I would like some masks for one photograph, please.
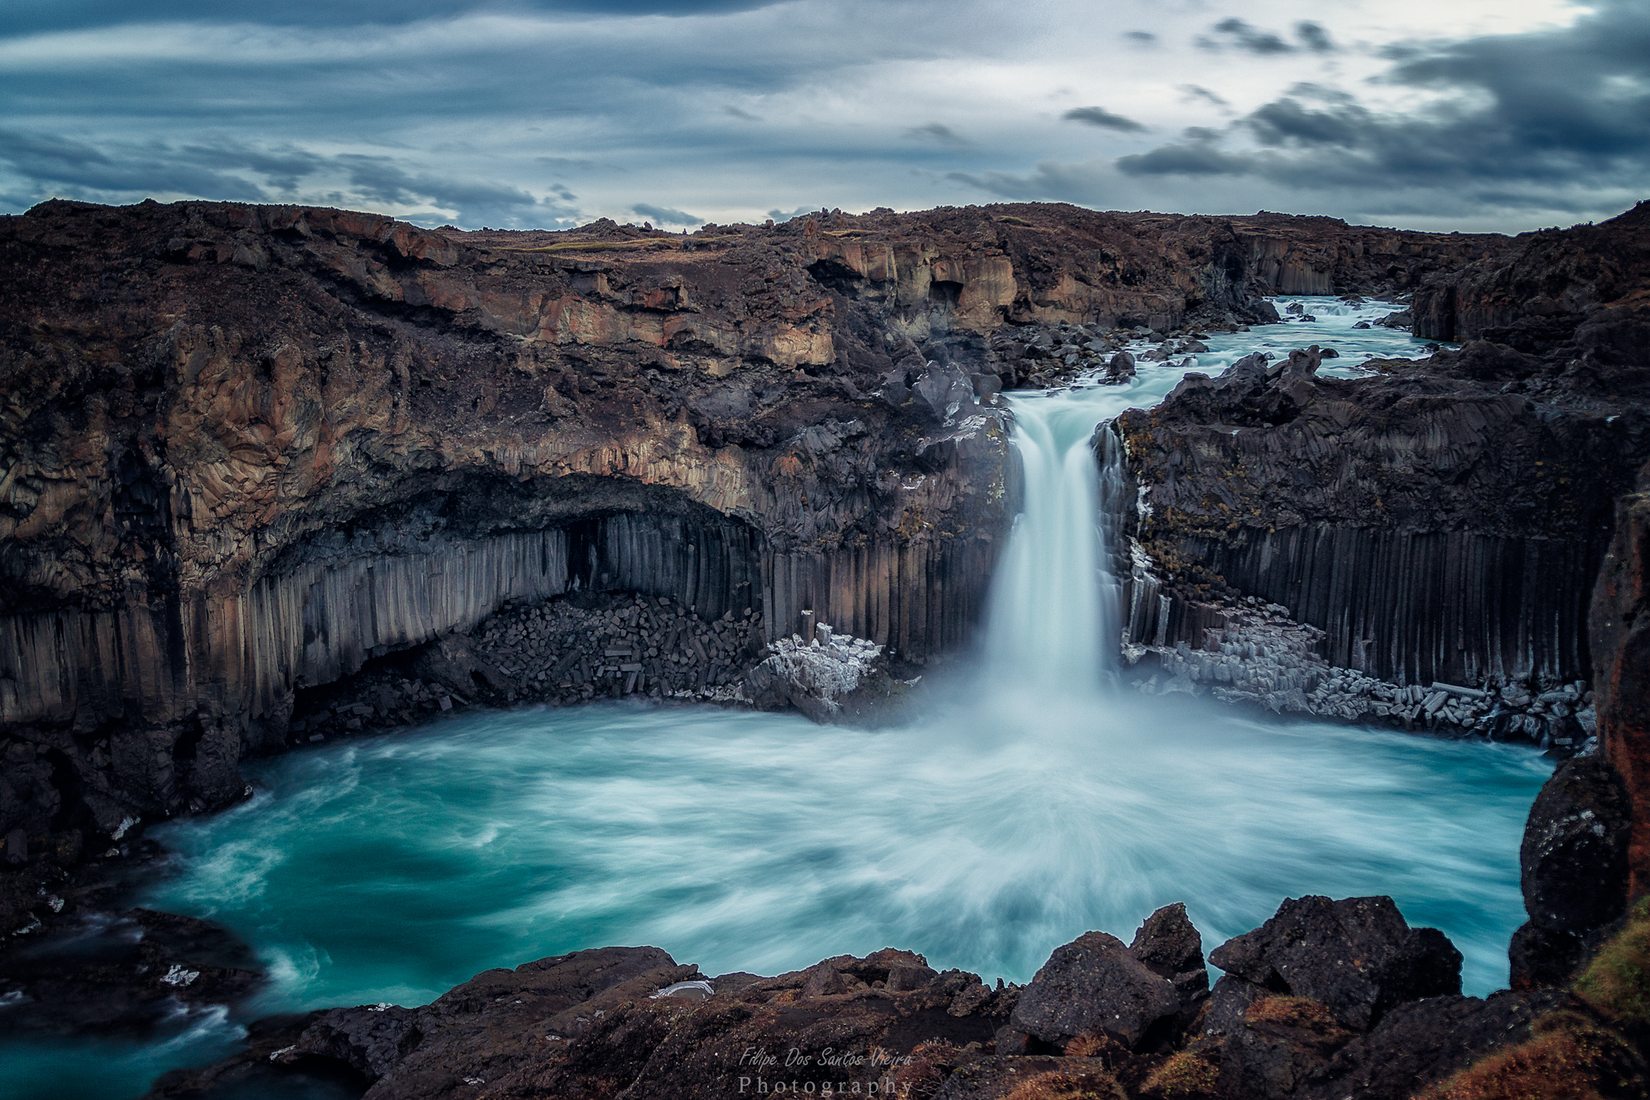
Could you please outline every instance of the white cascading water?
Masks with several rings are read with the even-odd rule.
[[[1083,692],[1099,687],[1102,670],[1114,660],[1117,640],[1114,583],[1108,571],[1098,523],[1099,473],[1090,441],[1096,426],[1091,402],[1073,399],[1069,390],[1013,400],[1016,445],[1023,470],[1023,505],[992,586],[986,646],[992,674],[1021,684]]]
[[[1120,585],[1112,570],[1114,548],[1108,544],[1101,506],[1122,492],[1121,454],[1114,439],[1096,455],[1097,429],[1129,407],[1154,404],[1180,377],[1182,371],[1158,366],[1152,375],[1121,386],[1081,382],[1069,388],[1007,396],[1014,418],[1013,441],[1021,460],[1023,505],[993,581],[984,649],[991,673],[998,682],[1080,697],[1085,706],[1106,683],[1114,683],[1121,641]]]

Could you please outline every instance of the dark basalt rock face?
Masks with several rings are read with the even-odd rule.
[[[536,606],[580,592],[667,598],[707,622],[758,620],[767,639],[788,636],[802,611],[919,664],[967,638],[1014,504],[1014,469],[995,393],[1022,380],[1024,348],[1073,348],[1026,374],[1047,381],[1112,351],[1091,333],[1239,324],[1271,315],[1262,294],[1306,285],[1399,290],[1499,248],[1498,239],[1397,233],[1314,219],[1113,215],[1047,205],[809,217],[774,227],[710,227],[690,237],[599,224],[569,233],[428,232],[386,218],[331,210],[196,203],[111,208],[54,201],[0,223],[0,729],[0,851],[10,867],[96,855],[129,822],[215,806],[240,798],[239,758],[286,744],[293,706],[320,689],[477,628],[503,607]],[[451,698],[457,686],[402,675],[397,714]],[[648,677],[599,667],[565,690],[647,690]],[[24,919],[9,903],[0,924]]]
[[[1431,725],[1443,711],[1463,728],[1578,746],[1591,731],[1576,725],[1593,668],[1588,631],[1589,598],[1616,521],[1616,502],[1650,452],[1650,265],[1638,261],[1646,236],[1644,209],[1598,227],[1542,236],[1540,242],[1481,262],[1518,286],[1538,277],[1590,279],[1572,295],[1579,311],[1565,325],[1486,330],[1489,337],[1418,363],[1379,363],[1376,377],[1339,380],[1318,375],[1318,355],[1298,351],[1285,362],[1244,361],[1216,379],[1192,376],[1159,408],[1120,416],[1108,443],[1129,475],[1112,520],[1145,556],[1119,562],[1130,579],[1127,643],[1169,653],[1179,644],[1201,651],[1214,629],[1225,643],[1267,645],[1287,623],[1247,625],[1268,604],[1309,629],[1305,642],[1327,666],[1273,692],[1272,705],[1332,714],[1308,695],[1345,669],[1420,691],[1418,698],[1387,691],[1360,716]],[[1600,252],[1621,257],[1608,280],[1594,270]],[[1533,701],[1548,708],[1530,721],[1522,710]]]
[[[1527,233],[1458,271],[1438,274],[1424,280],[1413,297],[1414,332],[1418,337],[1460,342],[1482,337],[1517,346],[1538,348],[1562,341],[1602,305],[1626,301],[1642,290],[1646,271],[1650,269],[1650,202],[1641,202],[1628,212],[1596,225]]]

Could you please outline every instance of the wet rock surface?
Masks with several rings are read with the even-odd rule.
[[[64,1036],[109,1035],[147,1038],[184,1015],[241,1003],[262,986],[265,974],[251,949],[229,931],[209,921],[140,908],[111,913],[95,909],[82,911],[58,928],[37,935],[0,956],[0,1025],[13,1035],[30,1032]]]
[[[1564,762],[1544,785],[1531,811],[1521,846],[1521,885],[1529,921],[1515,933],[1510,949],[1514,989],[1565,985],[1627,908],[1629,884],[1628,846],[1633,812],[1619,774],[1604,756],[1594,754]]]

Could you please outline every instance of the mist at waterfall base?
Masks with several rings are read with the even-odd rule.
[[[1152,909],[1182,899],[1209,947],[1264,922],[1286,896],[1392,894],[1411,923],[1441,927],[1463,952],[1466,991],[1482,994],[1507,983],[1506,943],[1522,917],[1517,854],[1524,817],[1550,766],[1527,748],[1268,718],[1181,696],[1144,697],[1105,673],[1117,650],[1095,520],[1096,468],[1087,444],[1096,424],[1127,407],[1156,404],[1189,368],[1215,373],[1250,349],[1334,343],[1347,371],[1369,356],[1419,355],[1407,333],[1351,327],[1391,308],[1308,299],[1317,319],[1215,338],[1195,365],[1142,364],[1133,383],[1012,396],[1026,484],[1023,514],[998,570],[979,660],[929,682],[922,720],[894,729],[818,727],[797,716],[625,702],[456,714],[413,731],[294,752],[247,768],[259,792],[241,807],[157,830],[175,858],[143,903],[220,920],[256,946],[274,980],[251,1014],[340,1004],[425,1002],[484,969],[609,944],[655,944],[710,974],[739,970],[773,973],[892,945],[923,952],[931,963],[1024,982],[1060,944],[1094,928],[1127,938]],[[213,1057],[226,1038],[221,1024],[188,1050],[149,1048],[128,1092],[165,1065]],[[0,1068],[28,1074],[30,1055],[0,1050]]]

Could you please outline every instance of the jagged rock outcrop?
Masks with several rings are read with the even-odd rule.
[[[1173,982],[1149,968],[1117,938],[1102,932],[1091,932],[1056,950],[1020,995],[1009,1022],[1014,1029],[1057,1049],[1084,1035],[1105,1035],[1131,1049],[1148,1043],[1152,1035],[1177,1016],[1181,1005]]]
[[[692,1098],[718,1094],[798,1093],[877,1088],[876,1094],[895,1095],[895,1078],[915,1073],[922,1043],[956,1050],[988,1040],[1013,1003],[1013,990],[990,989],[971,973],[935,971],[920,955],[889,949],[861,958],[841,956],[775,979],[738,974],[708,979],[655,948],[606,948],[540,960],[512,970],[487,971],[421,1009],[382,1005],[324,1011],[261,1033],[246,1055],[202,1072],[173,1074],[158,1085],[155,1096],[182,1098],[287,1070],[288,1087],[295,1073],[348,1070],[367,1097],[421,1100],[472,1095],[481,1087],[496,1095]]]
[[[1646,270],[1650,268],[1650,200],[1600,224],[1528,232],[1457,271],[1437,273],[1424,280],[1414,295],[1414,334],[1429,339],[1464,341],[1482,337],[1530,350],[1560,342],[1602,308],[1642,308]]]
[[[1628,844],[1633,811],[1620,778],[1608,760],[1597,753],[1563,763],[1544,785],[1531,810],[1521,846],[1521,885],[1529,921],[1516,931],[1510,949],[1512,985],[1515,989],[1566,984],[1602,937],[1602,932],[1626,911],[1629,885]]]
[[[1188,218],[1029,205],[851,217],[827,212],[773,227],[711,226],[688,237],[599,223],[572,233],[430,232],[373,215],[316,209],[197,203],[110,208],[54,201],[0,223],[0,752],[0,832],[10,864],[74,859],[129,821],[220,804],[239,796],[238,758],[285,743],[297,697],[479,626],[498,610],[593,591],[672,599],[706,621],[752,612],[771,641],[795,630],[801,610],[918,663],[963,641],[976,617],[1015,492],[1005,429],[992,395],[1031,376],[1046,381],[1114,350],[1099,334],[1200,324],[1225,327],[1270,316],[1262,294],[1325,278],[1339,289],[1401,288],[1494,248],[1490,239],[1369,230],[1324,220]],[[1022,374],[1027,344],[1070,350]],[[411,706],[451,697],[408,677]]]
[[[1284,901],[1278,912],[1260,928],[1223,944],[1210,953],[1210,962],[1227,973],[1223,983],[1247,983],[1253,990],[1307,998],[1324,1006],[1343,1026],[1366,1031],[1392,1006],[1422,998],[1459,993],[1462,956],[1437,929],[1409,927],[1389,897],[1334,899],[1315,896]],[[1215,1002],[1232,993],[1216,989]]]

